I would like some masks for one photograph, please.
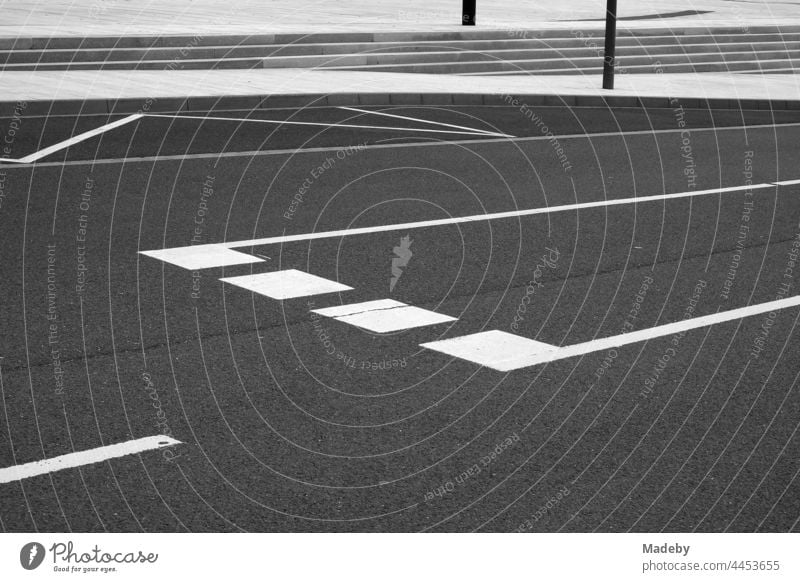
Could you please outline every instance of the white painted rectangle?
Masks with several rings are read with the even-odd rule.
[[[534,356],[557,350],[557,346],[540,342],[498,330],[490,330],[482,332],[433,342],[421,344],[422,347],[436,351],[500,371],[508,371],[517,368],[508,366],[507,362],[518,362]]]
[[[352,287],[343,284],[294,269],[234,277],[220,278],[223,282],[238,286],[273,299],[282,300],[321,294],[340,292],[352,290]]]
[[[263,259],[218,245],[198,245],[150,251],[143,251],[139,253],[192,271],[197,270],[236,265],[263,262]]]
[[[58,471],[102,462],[111,459],[180,444],[178,440],[162,435],[156,435],[105,446],[85,451],[71,453],[48,459],[0,469],[0,483],[7,483]]]
[[[342,316],[335,318],[339,321],[377,333],[386,333],[456,321],[456,318],[430,311],[414,306],[404,306],[387,309],[378,309]]]
[[[328,317],[334,318],[368,311],[406,306],[404,303],[390,299],[380,299],[371,301],[312,310],[312,312]]]

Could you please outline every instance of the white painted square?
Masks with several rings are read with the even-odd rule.
[[[422,347],[476,363],[499,371],[506,372],[530,366],[543,361],[542,357],[559,349],[557,346],[533,340],[498,330],[492,330],[454,338],[421,344]]]
[[[312,312],[322,315],[326,317],[337,318],[343,316],[369,311],[399,307],[405,307],[407,304],[391,299],[376,300],[332,307],[312,310]]]
[[[455,321],[455,318],[413,306],[405,306],[373,310],[337,317],[337,320],[377,333],[385,333]]]
[[[150,251],[142,251],[141,254],[193,271],[202,269],[263,262],[263,259],[224,247],[205,245],[198,245],[184,247]]]
[[[221,281],[235,285],[274,299],[280,300],[353,290],[349,286],[301,271],[292,269],[287,270],[233,277],[221,278]]]
[[[382,299],[365,302],[338,306],[314,310],[312,312],[377,333],[385,333],[455,321],[456,318],[419,308],[391,299]]]

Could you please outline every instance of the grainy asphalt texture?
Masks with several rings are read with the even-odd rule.
[[[159,434],[172,434],[182,445],[0,485],[0,528],[6,531],[712,531],[800,531],[800,412],[798,308],[746,318],[619,348],[505,373],[418,347],[422,343],[494,328],[551,344],[568,345],[621,333],[627,320],[638,330],[680,320],[690,304],[703,315],[773,300],[786,281],[795,296],[800,270],[789,270],[800,229],[800,184],[738,192],[240,249],[268,259],[260,263],[192,272],[142,255],[138,251],[212,243],[744,185],[800,178],[800,115],[788,112],[534,108],[535,117],[514,107],[430,108],[381,108],[395,115],[508,134],[513,138],[401,130],[448,127],[338,109],[208,113],[251,121],[145,118],[26,165],[0,167],[0,317],[0,468]],[[309,309],[389,298],[459,318],[456,322],[379,335],[326,318],[324,340]],[[292,268],[348,284],[353,291],[278,301],[218,281],[224,277]],[[35,118],[0,119],[0,138],[12,137],[10,157],[20,157],[116,119],[96,116]],[[413,254],[391,292],[393,249],[409,235]],[[63,387],[54,378],[54,349],[63,372]],[[48,264],[54,265],[55,292],[48,294]],[[388,129],[340,128],[335,124],[379,125]],[[306,183],[306,192],[290,212],[294,195]],[[260,123],[255,119],[330,125]]]

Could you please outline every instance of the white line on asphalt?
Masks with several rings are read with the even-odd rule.
[[[519,344],[519,349],[515,350],[502,349],[504,344],[498,340],[499,334],[512,335],[496,330],[438,341],[420,344],[423,347],[467,360],[504,372],[619,347],[722,323],[793,307],[800,306],[800,296],[787,298],[684,320],[637,331],[563,347],[522,339],[531,343],[526,348],[524,344]]]
[[[424,309],[414,306],[406,306],[374,310],[337,317],[335,320],[377,333],[387,333],[457,321],[456,318]]]
[[[137,113],[100,127],[83,133],[24,157],[18,159],[0,158],[0,162],[5,162],[25,164],[30,163],[75,144],[86,140],[121,126],[141,118],[142,114]]]
[[[414,128],[410,128],[387,126],[380,126],[334,123],[289,121],[272,120],[245,118],[237,118],[206,116],[175,115],[153,114],[146,114],[150,117],[180,119],[195,119],[221,121],[232,121],[245,122],[264,123],[276,125],[290,125],[319,126],[333,128],[345,128],[368,129],[386,130],[407,132],[430,133],[458,134],[463,135],[482,135],[472,131],[440,130],[436,129]]]
[[[381,309],[387,309],[406,306],[407,304],[391,299],[380,299],[359,303],[335,306],[326,308],[312,310],[312,312],[328,317],[333,318]]]
[[[0,483],[7,483],[53,472],[101,462],[111,459],[175,445],[182,443],[165,435],[157,435],[128,441],[117,444],[104,446],[84,451],[71,453],[48,459],[0,469]]]
[[[377,333],[386,333],[456,321],[455,318],[390,299],[382,299],[347,305],[336,306],[322,309],[312,310],[313,313],[329,317],[348,324]]]
[[[468,216],[406,223],[382,225],[341,230],[316,232],[210,244],[190,247],[180,247],[158,251],[142,251],[149,256],[156,256],[159,252],[174,253],[183,248],[192,248],[194,253],[206,249],[231,248],[284,243],[368,234],[401,230],[423,228],[483,221],[487,221],[586,209],[696,197],[709,195],[777,187],[771,183],[760,184],[702,190],[652,196],[614,199],[564,205]]]
[[[381,111],[374,111],[342,106],[340,109],[368,114],[376,115],[424,123],[460,129],[469,130],[475,133],[479,134],[512,138],[514,136],[500,132],[495,132],[458,125],[441,122],[433,121],[412,117],[388,113]]]
[[[341,150],[344,146],[331,146],[329,147],[277,149],[269,150],[252,150],[233,152],[221,152],[148,156],[67,161],[63,162],[43,162],[36,165],[41,167],[52,166],[65,166],[131,163],[145,163],[159,161],[218,159],[237,157],[252,157],[278,155],[288,155],[293,156]],[[551,136],[529,136],[529,137],[470,139],[427,141],[409,143],[367,144],[362,148],[367,150],[394,149],[425,147],[488,145],[495,144],[513,144],[551,140]],[[642,130],[623,132],[589,133],[552,136],[557,140],[576,139],[590,139],[597,137],[656,135],[684,132],[686,129],[665,129],[661,130]],[[781,124],[766,124],[743,126],[736,126],[690,129],[694,133],[709,131],[720,132],[730,130],[746,130],[767,129],[796,128],[800,123],[783,123]]]
[[[489,330],[487,331],[421,344],[422,347],[500,371],[508,371],[516,369],[513,365],[505,366],[506,362],[516,362],[533,355],[552,351],[558,347],[499,330]]]
[[[327,279],[294,269],[225,278],[219,280],[277,300],[282,300],[315,295],[349,291],[352,287]]]
[[[800,179],[795,179],[797,180],[788,180],[776,182],[774,182],[775,185],[782,186],[795,185],[800,184]]]
[[[143,251],[141,254],[193,271],[203,269],[236,265],[263,262],[263,259],[247,254],[221,247],[203,248],[198,249],[195,245],[155,251]]]

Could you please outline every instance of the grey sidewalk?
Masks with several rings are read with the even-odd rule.
[[[694,100],[712,100],[715,106],[792,109],[800,102],[800,81],[796,75],[713,73],[618,75],[616,91],[602,91],[600,75],[584,76],[470,76],[301,69],[254,69],[248,70],[25,71],[0,72],[0,114],[9,114],[20,100],[32,104],[27,112],[56,113],[101,112],[213,107],[302,106],[307,104],[474,103],[498,103],[497,96],[507,94],[530,98],[547,96],[570,104],[600,101],[621,105],[636,105],[636,99],[659,98],[662,105],[671,97]],[[0,0],[3,15],[0,37],[108,36],[178,34],[260,34],[358,31],[364,33],[406,30],[423,32],[498,29],[601,28],[606,0],[572,0],[563,3],[478,0],[479,26],[466,28],[457,23],[461,1],[432,2],[428,0],[341,0],[334,2],[283,0],[145,0],[136,3],[119,0]],[[721,25],[745,29],[759,25],[800,25],[800,0],[738,2],[675,0],[667,9],[660,0],[619,1],[620,27],[676,28]]]
[[[716,107],[800,109],[800,78],[792,74],[754,75],[720,73],[619,75],[614,91],[602,90],[600,76],[499,76],[485,77],[297,69],[258,70],[14,72],[0,72],[0,84],[5,88],[1,113],[8,114],[20,100],[28,103],[27,113],[61,113],[224,108],[238,107],[413,103],[427,104],[470,103],[500,104],[498,96],[509,95],[528,98],[553,96],[552,104],[597,104],[603,98],[610,104],[636,106],[636,98],[649,99],[651,105],[667,107],[670,96],[681,99],[686,106],[701,106],[700,100],[711,100]]]
[[[288,32],[371,32],[405,30],[436,31],[460,29],[460,0],[270,0],[34,0],[0,0],[0,36],[85,36],[151,34],[246,34]],[[726,0],[676,0],[666,3],[661,0],[618,0],[618,13],[622,27],[681,26],[691,25],[748,27],[763,24],[800,24],[800,0],[734,2]],[[477,0],[478,28],[560,28],[602,26],[605,15],[606,0],[568,0],[560,3],[537,0]]]

